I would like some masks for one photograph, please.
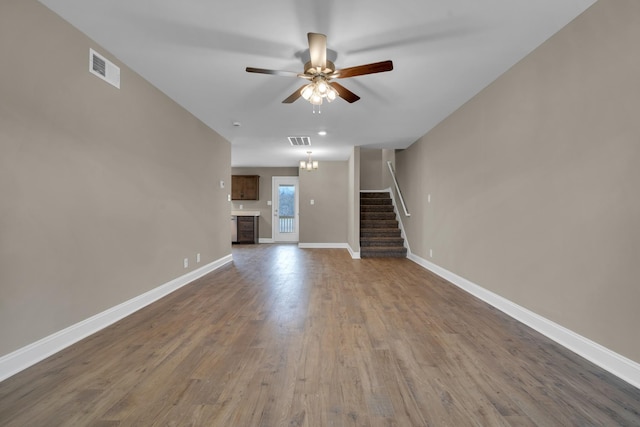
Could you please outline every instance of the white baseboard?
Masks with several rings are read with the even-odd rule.
[[[353,251],[353,250],[350,245],[347,245],[347,247],[352,258],[353,259],[361,259],[360,252],[361,251]]]
[[[349,244],[345,243],[298,243],[298,247],[301,248],[326,248],[330,249],[334,248],[341,249],[347,249]]]
[[[259,238],[259,243],[262,244],[271,244],[275,243],[274,239],[272,238]]]
[[[360,252],[354,252],[350,245],[346,243],[298,243],[298,248],[329,248],[348,249],[350,254],[353,259],[360,259]],[[273,244],[277,243],[273,239],[269,238],[260,238],[259,241],[260,244]],[[286,243],[285,241],[280,243]]]
[[[298,243],[299,248],[325,248],[333,249],[331,248],[342,249],[347,249],[353,259],[360,259],[360,252],[353,251],[352,247],[347,243]]]
[[[230,254],[222,258],[188,273],[149,291],[73,325],[8,354],[0,358],[0,382],[58,352],[71,345],[133,313],[169,294],[195,280],[233,261],[232,255]]]
[[[568,329],[471,282],[449,271],[413,254],[408,254],[408,258],[423,267],[489,304],[515,319],[537,331],[570,350],[634,386],[640,389],[640,364],[614,352]]]

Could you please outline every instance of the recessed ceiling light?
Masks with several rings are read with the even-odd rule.
[[[323,136],[324,136],[328,133],[327,132],[323,130],[324,131],[320,131],[319,130],[318,135]]]

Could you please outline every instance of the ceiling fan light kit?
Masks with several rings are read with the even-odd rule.
[[[331,102],[337,98],[338,93],[323,76],[314,77],[313,81],[302,88],[300,92],[301,96],[315,106],[322,105],[324,98],[329,102]]]

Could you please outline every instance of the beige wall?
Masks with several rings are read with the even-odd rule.
[[[375,190],[384,190],[390,188],[394,188],[394,184],[386,161],[390,161],[395,165],[395,150],[391,149],[369,149],[360,147],[360,191]]]
[[[382,149],[368,149],[360,147],[360,190],[379,190],[384,189],[382,182]]]
[[[228,190],[219,188],[219,180],[230,182],[230,144],[37,1],[33,0],[8,0],[0,2],[0,195],[0,356],[8,353],[152,289],[190,271],[224,257],[230,253]],[[116,89],[88,72],[89,47],[95,48],[121,67],[121,90]],[[191,261],[188,270],[182,267],[185,256]],[[201,254],[201,264],[195,264],[196,252]]]
[[[273,217],[272,212],[272,207],[267,204],[268,201],[273,201],[272,188],[272,178],[275,176],[298,176],[299,168],[295,167],[281,167],[277,168],[271,167],[254,168],[246,167],[234,167],[231,174],[238,175],[259,175],[259,200],[255,201],[232,201],[233,209],[240,209],[240,204],[246,210],[257,210],[261,212],[259,223],[259,237],[265,239],[270,239],[273,237],[272,232]],[[230,187],[228,190],[230,195]]]
[[[404,220],[412,252],[633,360],[640,363],[640,341],[638,337],[640,289],[640,199],[637,186],[640,181],[640,50],[637,45],[640,38],[640,3],[636,0],[601,0],[408,149],[396,154],[397,170],[413,216]]]
[[[321,161],[318,171],[308,172],[300,172],[299,178],[300,188],[300,243],[347,243],[347,215],[348,209],[347,205],[348,191],[348,162],[332,161]],[[313,200],[314,204],[309,203]]]
[[[272,215],[271,206],[267,206],[267,201],[273,200],[271,182],[273,176],[299,176],[300,206],[300,243],[347,243],[347,222],[348,162],[321,162],[319,170],[311,172],[300,172],[297,167],[283,168],[254,168],[244,167],[232,168],[232,174],[260,175],[260,201],[236,201],[232,203],[234,209],[239,209],[241,203],[244,210],[257,210],[261,211],[260,228],[260,237],[266,239],[272,239]],[[313,198],[314,205],[309,204]]]
[[[394,189],[395,185],[394,185],[392,177],[389,170],[387,162],[390,161],[395,169],[395,150],[391,149],[382,149],[382,162],[381,166],[382,172],[382,189],[390,188]]]

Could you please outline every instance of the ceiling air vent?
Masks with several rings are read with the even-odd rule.
[[[89,71],[117,88],[120,88],[120,68],[92,49],[90,49],[90,58]]]
[[[291,145],[294,146],[309,146],[311,145],[310,141],[310,137],[304,136],[289,136],[288,139]]]

